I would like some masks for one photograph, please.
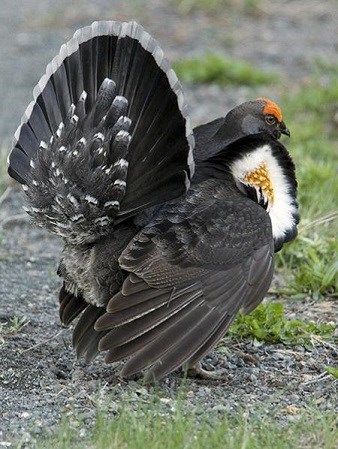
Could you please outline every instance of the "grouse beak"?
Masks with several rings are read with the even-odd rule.
[[[289,137],[290,137],[290,133],[289,129],[288,129],[283,121],[281,122],[280,123],[279,129],[281,133]]]

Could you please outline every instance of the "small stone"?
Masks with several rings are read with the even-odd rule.
[[[290,415],[295,415],[299,414],[300,410],[298,407],[293,404],[289,405],[285,408],[286,413]]]
[[[222,404],[218,404],[213,407],[212,408],[213,411],[222,412],[228,411],[228,407],[226,405]]]
[[[148,396],[149,394],[148,395],[148,391],[147,389],[143,387],[140,387],[136,389],[135,392],[137,394],[141,396]]]
[[[172,399],[168,398],[160,398],[160,402],[162,402],[164,404],[171,404],[173,402]]]

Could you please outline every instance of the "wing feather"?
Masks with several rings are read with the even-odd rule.
[[[133,273],[127,278],[121,292],[114,296],[108,305],[108,311],[95,322],[95,330],[108,332],[99,342],[99,350],[109,350],[105,358],[108,363],[130,357],[121,372],[122,376],[129,376],[137,372],[147,369],[145,381],[151,381],[159,379],[186,363],[197,363],[218,341],[222,337],[241,307],[245,309],[265,295],[269,287],[273,270],[272,258],[273,246],[272,241],[255,251],[243,263],[224,271],[210,271],[202,277],[196,278],[196,271],[191,269],[192,277],[189,285],[177,286],[173,289],[167,289],[150,287],[145,280],[139,278]]]

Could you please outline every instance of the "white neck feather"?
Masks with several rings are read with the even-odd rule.
[[[256,170],[263,164],[267,167],[270,181],[274,191],[274,195],[273,202],[266,197],[265,198],[268,203],[267,211],[270,217],[272,225],[273,237],[277,239],[283,238],[286,233],[296,225],[294,215],[298,212],[294,202],[294,198],[290,192],[290,187],[287,179],[278,160],[273,156],[270,145],[266,144],[249,153],[246,154],[241,158],[233,162],[230,167],[232,174],[236,180],[246,185],[256,188],[259,199],[260,195],[259,189],[245,180],[246,175]]]

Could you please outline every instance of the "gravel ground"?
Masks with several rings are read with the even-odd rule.
[[[270,86],[268,90],[209,86],[186,88],[193,123],[197,124],[224,114],[226,110],[241,101],[262,94],[278,99],[282,85],[290,86],[290,93],[299,82],[306,82],[314,60],[319,58],[327,62],[336,61],[338,45],[338,6],[336,1],[297,1],[261,2],[262,8],[254,15],[244,15],[235,10],[214,16],[197,13],[182,17],[164,2],[158,0],[125,2],[102,0],[94,2],[79,0],[71,2],[2,0],[0,12],[0,59],[0,85],[1,111],[0,134],[3,152],[8,151],[8,143],[31,96],[31,90],[49,61],[57,52],[63,41],[71,37],[75,29],[97,19],[137,19],[161,42],[170,60],[215,49],[249,60],[266,69],[281,74],[280,86]],[[120,365],[105,366],[100,356],[90,366],[75,360],[71,345],[71,330],[61,328],[58,318],[57,294],[60,282],[55,273],[61,246],[59,240],[31,226],[22,211],[22,196],[14,187],[0,201],[0,320],[8,330],[11,317],[27,317],[21,329],[0,336],[1,365],[0,370],[0,446],[13,447],[20,441],[26,441],[26,447],[31,447],[36,435],[54,432],[63,416],[74,422],[81,416],[89,424],[93,422],[97,403],[103,403],[109,394],[109,410],[113,415],[125,401],[136,409],[140,403],[151,402],[154,395],[161,397],[161,406],[168,411],[173,408],[175,395],[181,383],[180,373],[169,376],[157,389],[143,387],[135,381],[124,383],[117,376]],[[242,408],[259,408],[269,414],[272,410],[283,421],[297,418],[297,414],[310,403],[322,410],[338,410],[337,382],[324,371],[323,367],[337,363],[337,349],[316,342],[312,349],[288,348],[281,345],[260,345],[232,341],[224,351],[214,351],[205,359],[206,369],[224,369],[228,378],[225,382],[188,381],[184,406],[203,410],[236,411]],[[326,321],[336,321],[338,308],[330,301],[319,304],[286,303],[287,316]],[[292,139],[289,146],[292,153]]]

